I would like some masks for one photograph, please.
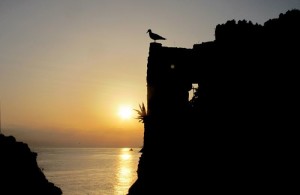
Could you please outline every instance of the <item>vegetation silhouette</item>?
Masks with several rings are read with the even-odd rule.
[[[147,113],[144,103],[143,103],[139,105],[140,110],[134,109],[138,114],[138,117],[136,119],[140,120],[138,121],[144,123],[146,122]]]
[[[149,139],[145,139],[145,137],[147,137],[148,132],[147,128],[148,130],[148,117],[149,119],[144,103],[140,104],[139,105],[139,110],[137,109],[133,109],[137,112],[138,116],[136,119],[137,119],[144,124],[144,142],[142,149],[139,151],[142,152],[145,150],[145,146],[146,140],[147,140]]]
[[[288,11],[277,18],[271,19],[260,25],[244,20],[240,21],[230,20],[223,24],[217,24],[215,31],[215,40],[194,45],[192,49],[164,47],[159,43],[150,43],[147,70],[147,119],[144,132],[144,144],[137,171],[138,178],[129,190],[128,195],[177,194],[212,194],[229,193],[239,194],[260,192],[265,193],[275,192],[286,194],[293,191],[296,183],[291,175],[295,170],[297,147],[293,129],[298,126],[298,120],[294,113],[299,109],[299,73],[298,69],[300,37],[300,10],[293,9]],[[194,84],[199,84],[193,96],[189,101],[189,92]]]

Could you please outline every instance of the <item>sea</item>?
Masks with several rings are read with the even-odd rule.
[[[45,175],[48,181],[53,183],[63,191],[63,195],[126,195],[130,187],[137,179],[137,170],[139,158],[141,154],[140,152],[140,148],[132,148],[132,152],[129,148],[34,148],[31,150],[38,153],[37,162],[39,166]]]

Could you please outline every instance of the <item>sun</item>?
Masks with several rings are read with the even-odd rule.
[[[121,118],[125,120],[130,119],[132,115],[132,111],[133,109],[129,106],[128,106],[122,105],[124,106],[120,106],[119,109],[118,114]]]

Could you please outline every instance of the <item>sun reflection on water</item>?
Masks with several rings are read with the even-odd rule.
[[[133,183],[135,178],[134,176],[136,169],[134,166],[135,163],[133,163],[132,156],[132,151],[129,150],[129,148],[124,148],[120,150],[118,161],[118,169],[116,177],[117,177],[117,183],[115,186],[115,195],[126,195],[128,192],[128,190]]]
[[[132,157],[131,156],[129,153],[125,153],[120,155],[121,160],[128,160]]]

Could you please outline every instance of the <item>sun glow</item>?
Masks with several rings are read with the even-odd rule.
[[[118,113],[121,118],[125,120],[126,119],[130,119],[132,116],[132,110],[133,110],[130,106],[126,106],[122,105],[124,106],[120,106],[119,111]]]

